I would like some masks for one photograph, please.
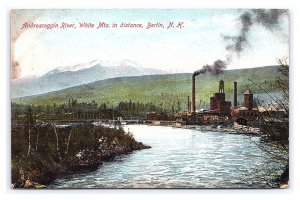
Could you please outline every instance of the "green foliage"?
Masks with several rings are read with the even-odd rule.
[[[66,104],[69,99],[76,99],[77,103],[82,102],[90,102],[95,101],[98,105],[103,104],[109,108],[116,106],[121,102],[139,102],[145,104],[152,104],[172,112],[172,108],[176,110],[180,101],[181,110],[187,110],[187,96],[191,96],[192,81],[191,80],[192,74],[171,74],[167,75],[156,75],[133,77],[128,77],[114,78],[83,85],[45,94],[15,99],[11,101],[19,103],[37,105],[53,105],[54,102],[58,105]],[[216,75],[202,74],[196,77],[196,95],[197,103],[201,101],[203,107],[208,107],[210,97],[213,93],[218,91],[218,81],[222,78],[225,82],[226,99],[232,99],[233,87],[233,82],[238,81],[238,93],[242,94],[245,90],[250,89],[255,93],[263,93],[263,91],[253,85],[248,79],[252,80],[256,83],[263,86],[269,92],[275,92],[279,90],[275,86],[275,79],[276,75],[280,75],[277,71],[277,66],[265,67],[246,69],[224,71],[223,74]]]
[[[64,104],[53,104],[52,106],[48,105],[33,105],[29,106],[25,104],[21,104],[13,103],[11,104],[12,118],[13,123],[19,120],[24,120],[29,122],[28,117],[28,108],[30,108],[31,116],[34,115],[37,120],[69,120],[92,119],[106,120],[111,119],[117,119],[117,117],[129,118],[132,117],[144,117],[147,112],[160,112],[166,110],[162,107],[158,107],[151,103],[147,103],[145,104],[138,102],[129,101],[121,102],[116,106],[112,106],[111,108],[107,108],[106,103],[101,104],[98,106],[93,100],[92,103],[85,102],[77,103],[77,100],[69,99],[68,105]],[[31,125],[33,122],[31,118]]]

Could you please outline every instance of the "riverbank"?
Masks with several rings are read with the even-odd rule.
[[[57,128],[55,125],[42,123],[34,126],[29,129],[25,126],[20,126],[12,129],[12,178],[12,188],[46,188],[49,183],[56,179],[68,176],[72,174],[87,171],[92,171],[97,169],[102,166],[102,161],[109,161],[113,160],[115,156],[131,153],[132,151],[150,148],[151,147],[135,140],[132,134],[125,132],[122,128],[114,129],[88,124],[82,124],[71,126]]]
[[[177,128],[188,129],[192,129],[204,132],[209,131],[217,132],[221,132],[233,134],[239,134],[256,135],[260,135],[261,132],[259,128],[245,125],[240,125],[236,123],[225,125],[186,125],[183,123],[178,122],[174,123],[165,123],[157,121],[152,122],[154,123],[147,123],[147,125],[156,126],[161,126]]]

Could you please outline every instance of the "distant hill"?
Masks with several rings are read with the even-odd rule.
[[[12,98],[35,95],[63,89],[71,87],[89,83],[110,78],[126,76],[137,76],[155,74],[165,74],[166,72],[157,69],[147,68],[143,68],[134,63],[127,60],[120,61],[116,63],[104,63],[98,60],[95,60],[88,63],[85,63],[72,66],[66,66],[57,68],[40,77],[26,77],[12,82],[11,87],[11,94]]]
[[[187,96],[191,96],[192,81],[191,80],[192,74],[184,73],[178,74],[150,75],[143,76],[112,78],[61,90],[40,95],[13,99],[14,102],[27,104],[48,105],[67,103],[70,98],[76,99],[80,102],[90,102],[94,100],[98,103],[105,103],[108,105],[115,105],[121,101],[127,101],[131,100],[135,102],[141,102],[145,103],[150,102],[168,108],[172,106],[178,106],[178,101],[182,109],[186,108],[187,102]],[[264,92],[247,79],[250,79],[272,94],[278,92],[274,87],[274,83],[277,72],[277,66],[261,67],[248,69],[228,70],[221,74],[215,75],[203,74],[196,77],[196,95],[197,107],[209,106],[209,99],[212,94],[218,91],[218,81],[222,78],[225,82],[225,87],[226,99],[232,101],[233,95],[233,82],[237,80],[238,86],[238,91],[240,104],[242,103],[245,90],[249,89],[256,94],[263,94]],[[261,95],[265,97],[267,95]]]

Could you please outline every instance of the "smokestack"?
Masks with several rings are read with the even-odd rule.
[[[192,79],[192,112],[195,112],[196,111],[195,100],[195,76],[193,76]]]
[[[190,110],[190,97],[188,95],[187,106],[187,111],[189,114]]]
[[[232,106],[237,107],[237,82],[234,82],[234,102],[233,100],[234,104],[233,102],[234,105]]]
[[[192,108],[191,112],[195,112],[196,111],[195,96],[195,77],[201,74],[219,74],[224,72],[222,71],[226,68],[227,64],[225,61],[220,60],[216,60],[212,65],[205,65],[200,69],[194,72],[192,78]]]

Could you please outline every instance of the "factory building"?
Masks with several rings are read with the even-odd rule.
[[[231,115],[234,121],[235,121],[239,124],[244,125],[254,125],[259,122],[258,121],[259,112],[258,109],[254,108],[253,107],[253,93],[250,91],[252,90],[246,90],[244,94],[244,102],[243,106],[239,107],[233,108],[231,112]]]
[[[148,114],[147,112],[146,120],[153,121],[153,120],[157,121],[168,120],[168,115],[166,113],[162,112],[158,113],[154,112],[149,112]]]
[[[188,106],[188,112],[192,113],[190,119],[185,120],[190,120],[194,123],[200,124],[220,122],[228,121],[233,121],[239,124],[245,125],[254,124],[258,122],[258,117],[259,111],[254,107],[253,102],[253,94],[250,90],[246,90],[244,94],[244,101],[243,106],[238,106],[237,101],[237,82],[234,82],[233,93],[233,106],[230,101],[226,101],[226,95],[224,90],[225,86],[224,80],[221,79],[219,82],[219,91],[213,94],[210,98],[210,110],[206,112],[196,112],[195,99],[195,77],[193,77],[192,82],[192,107]],[[189,103],[189,96],[188,101]]]
[[[225,86],[225,82],[221,79],[219,82],[219,87],[218,92],[213,93],[213,96],[210,97],[210,110],[205,110],[197,111],[195,101],[196,103],[195,76],[192,76],[192,95],[191,102],[189,95],[187,98],[187,111],[182,113],[175,113],[172,119],[177,122],[181,122],[183,121],[187,124],[196,124],[200,125],[211,124],[221,124],[226,125],[235,122],[242,125],[254,125],[259,122],[258,117],[259,117],[259,113],[258,109],[254,107],[254,102],[253,93],[249,89],[244,92],[244,101],[242,106],[238,106],[237,99],[237,82],[233,82],[233,103],[226,100]],[[162,113],[148,113],[147,118],[149,120],[166,120],[166,116],[162,115]]]
[[[251,90],[246,90],[246,92],[244,94],[244,105],[247,109],[251,111],[253,107],[253,92],[252,94]]]
[[[221,79],[219,82],[219,91],[218,93],[214,93],[214,96],[210,97],[210,110],[224,115],[229,115],[230,113],[231,106],[231,102],[230,101],[226,101],[225,98],[224,85],[224,81]]]

